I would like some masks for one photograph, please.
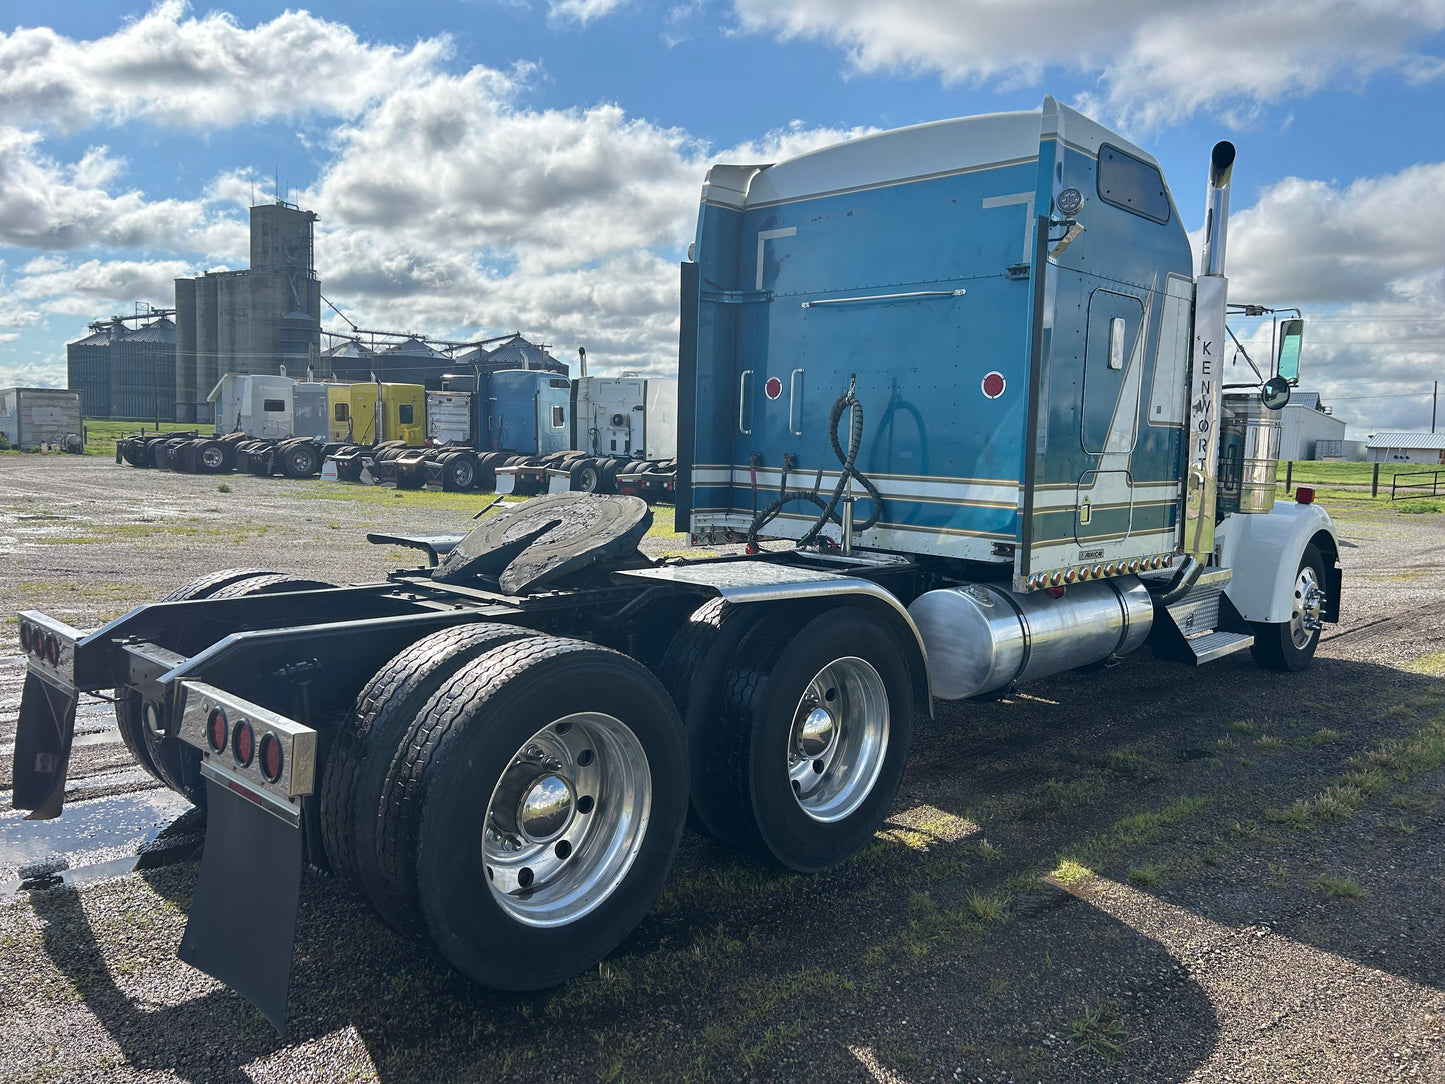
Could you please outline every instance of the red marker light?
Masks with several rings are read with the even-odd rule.
[[[207,735],[208,743],[213,752],[219,753],[226,747],[229,731],[229,724],[224,711],[220,707],[212,709],[207,719]]]
[[[1315,489],[1312,487],[1298,487],[1296,491],[1296,501],[1300,504],[1312,504],[1315,499]]]
[[[274,733],[268,733],[262,738],[260,747],[261,761],[260,765],[262,774],[268,782],[275,783],[280,779],[282,773],[283,759],[281,743]]]
[[[25,653],[31,652],[32,630],[32,626],[27,622],[22,621],[19,626],[19,636],[22,649]]]
[[[52,666],[58,666],[59,662],[60,648],[58,637],[53,634],[47,634],[44,641],[44,654]]]
[[[255,740],[253,728],[247,720],[243,719],[236,723],[232,734],[233,754],[236,761],[242,768],[250,765],[254,757],[255,751]]]

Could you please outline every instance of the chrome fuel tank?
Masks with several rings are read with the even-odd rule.
[[[1149,592],[1136,576],[1071,585],[1059,599],[1043,591],[1022,595],[992,584],[974,584],[925,592],[907,608],[924,641],[934,696],[959,699],[1002,688],[1011,683],[1045,676],[1132,651],[1143,643],[1152,626],[1153,606]]]

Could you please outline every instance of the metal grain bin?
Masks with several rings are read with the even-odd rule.
[[[110,350],[111,336],[109,328],[99,328],[80,340],[67,344],[67,386],[80,394],[83,416],[91,418],[111,418],[110,375],[111,357]]]

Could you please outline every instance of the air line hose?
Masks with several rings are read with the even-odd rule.
[[[842,525],[836,509],[845,494],[850,478],[856,479],[872,502],[872,511],[866,519],[854,525],[856,530],[867,530],[876,524],[881,515],[883,499],[877,488],[853,466],[862,440],[864,423],[862,406],[855,393],[856,374],[850,374],[849,389],[835,401],[830,411],[829,436],[834,453],[842,465],[842,471],[830,499],[825,502],[816,491],[784,491],[768,506],[756,514],[749,528],[747,542],[750,547],[756,547],[760,531],[789,503],[806,500],[823,510],[797,544],[802,547],[812,544],[830,521]],[[838,430],[843,414],[853,408],[848,449],[845,454],[839,439]]]

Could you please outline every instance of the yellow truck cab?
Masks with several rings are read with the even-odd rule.
[[[360,383],[349,386],[349,411],[351,422],[350,441],[355,444],[366,445],[395,440],[403,441],[410,446],[422,446],[425,442],[425,387],[418,384],[388,383]]]

